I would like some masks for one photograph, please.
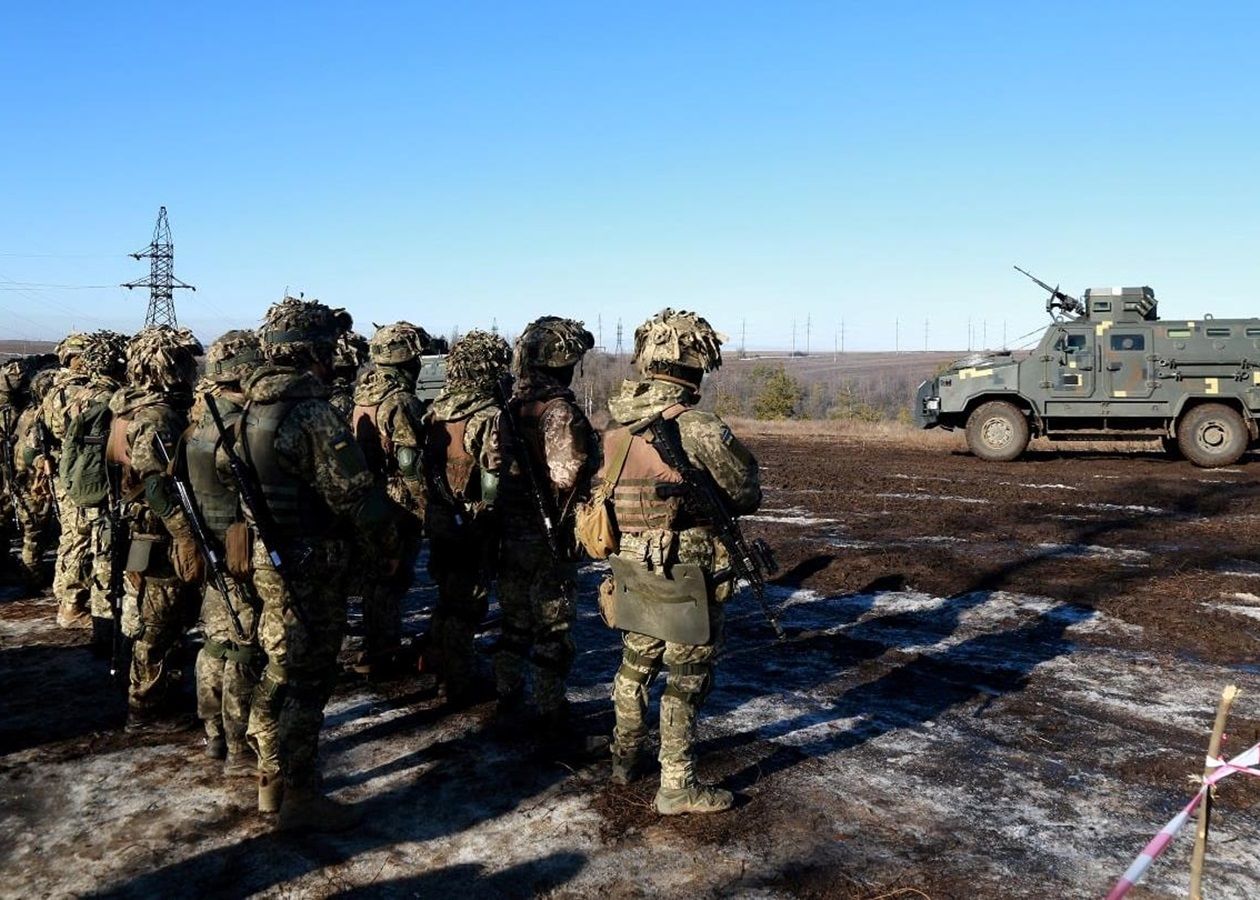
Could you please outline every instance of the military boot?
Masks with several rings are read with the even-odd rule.
[[[232,777],[252,778],[258,774],[257,759],[254,753],[247,748],[236,750],[229,748],[224,760],[223,771],[225,776]]]
[[[610,780],[613,784],[622,785],[627,785],[643,776],[646,769],[646,762],[641,753],[634,751],[622,753],[613,747],[611,753],[611,769]]]
[[[58,610],[56,622],[59,627],[67,629],[85,629],[94,627],[94,622],[88,611],[63,604]]]
[[[674,815],[694,813],[711,813],[725,811],[733,806],[734,796],[729,791],[713,786],[693,782],[678,788],[659,788],[655,798],[655,809],[662,815]]]
[[[346,831],[359,823],[362,814],[353,806],[341,803],[325,796],[308,787],[294,787],[286,788],[281,804],[277,824],[277,830],[288,832],[311,832],[328,833]]]
[[[211,759],[220,760],[224,759],[227,755],[227,747],[225,739],[222,735],[207,736],[204,751],[205,755]]]
[[[276,813],[281,809],[284,790],[283,782],[279,773],[258,773],[258,812],[267,814]]]

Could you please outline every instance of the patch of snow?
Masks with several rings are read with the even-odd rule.
[[[918,501],[949,501],[970,504],[990,504],[991,500],[957,496],[924,494],[899,493],[886,492],[873,495],[879,498],[890,499],[902,499]]]
[[[1140,550],[1112,548],[1096,545],[1040,543],[1035,546],[1047,555],[1053,557],[1076,558],[1104,558],[1132,562],[1149,559],[1151,553]]]

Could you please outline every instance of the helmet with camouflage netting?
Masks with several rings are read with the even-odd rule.
[[[4,395],[6,403],[26,392],[29,382],[29,371],[22,358],[9,360],[0,367],[0,395]]]
[[[85,333],[73,332],[56,345],[54,351],[60,361],[61,365],[67,367],[83,352],[88,337]]]
[[[663,375],[678,378],[697,384],[704,373],[718,369],[722,360],[720,347],[726,338],[715,330],[705,319],[694,313],[666,308],[636,329],[634,361],[644,375]]]
[[[353,330],[346,330],[339,337],[334,353],[334,368],[340,371],[345,370],[351,377],[369,360],[369,342],[364,336]]]
[[[190,388],[196,380],[196,357],[203,352],[202,346],[189,329],[158,325],[145,327],[128,341],[126,347],[126,376],[131,385],[159,392],[172,392]]]
[[[497,334],[480,330],[472,330],[458,339],[450,349],[446,361],[446,379],[449,388],[484,391],[491,389],[509,370],[513,354],[506,340]]]
[[[561,369],[575,365],[594,345],[594,337],[579,321],[546,315],[529,324],[517,339],[514,350],[513,361],[514,372],[519,375],[529,368]]]
[[[128,340],[127,335],[107,330],[99,330],[87,335],[80,358],[80,366],[89,373],[118,380],[122,379],[126,370],[126,351]]]
[[[51,389],[56,377],[56,366],[39,369],[32,377],[30,383],[30,392],[35,402],[41,402]]]
[[[353,327],[352,317],[344,310],[331,308],[319,302],[290,297],[286,297],[268,309],[258,334],[263,357],[269,361],[301,368],[320,362],[331,367],[338,337]]]
[[[401,366],[420,358],[425,352],[429,337],[424,330],[406,321],[402,321],[392,324],[378,327],[370,342],[370,356],[373,363],[379,366]]]
[[[215,383],[228,383],[239,382],[250,372],[261,364],[262,360],[258,337],[254,331],[245,329],[228,331],[211,344],[206,353],[206,378]]]

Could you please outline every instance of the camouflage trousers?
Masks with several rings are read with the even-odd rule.
[[[61,511],[61,531],[54,570],[53,591],[62,613],[68,615],[80,615],[88,611],[90,574],[92,566],[90,533],[93,521],[101,515],[101,510],[93,508],[81,508],[73,504],[59,487],[58,498]]]
[[[700,645],[675,643],[633,632],[624,632],[622,662],[614,678],[612,693],[615,719],[611,751],[620,756],[638,755],[647,737],[647,710],[650,686],[663,667],[666,671],[666,686],[660,699],[660,742],[661,788],[679,789],[696,782],[694,747],[697,716],[714,683],[716,657],[721,645],[725,601],[730,595],[729,585],[720,586],[709,606],[710,642]],[[662,549],[658,540],[644,540],[637,536],[623,536],[619,555],[639,561],[653,554],[667,562],[700,564],[710,571],[725,565],[726,555],[703,530],[697,529],[673,537],[675,541]]]
[[[221,593],[212,585],[206,585],[201,609],[201,623],[205,641],[197,657],[195,667],[198,716],[203,722],[208,739],[223,738],[230,753],[239,754],[247,749],[246,736],[252,697],[259,680],[263,658],[253,634],[256,616],[255,610],[236,595],[230,598],[245,633],[238,635]]]
[[[393,575],[377,575],[365,577],[361,583],[364,641],[364,654],[369,660],[384,656],[400,647],[402,636],[402,602],[414,583],[416,560],[419,554],[420,542],[417,537],[406,541],[398,567]],[[371,557],[356,561],[356,570],[369,571],[379,567],[379,560]]]
[[[302,565],[291,576],[292,596],[270,562],[263,547],[255,545],[253,586],[262,603],[257,638],[265,657],[265,666],[252,698],[247,736],[258,757],[260,775],[280,775],[288,786],[313,787],[317,774],[318,738],[324,717],[324,709],[339,677],[337,659],[346,625],[346,586],[350,556],[346,545],[336,540],[316,543]]]
[[[503,541],[500,550],[498,577],[498,598],[502,613],[502,634],[495,657],[497,691],[500,697],[519,695],[524,689],[527,674],[532,674],[534,703],[541,714],[560,712],[566,701],[565,681],[575,654],[571,630],[576,614],[576,568],[573,562],[556,562],[544,543],[519,537],[519,528],[513,538]]]
[[[172,576],[154,577],[129,571],[125,577],[122,610],[122,632],[133,642],[129,676],[129,708],[143,712],[160,712],[170,700],[173,686],[171,659],[187,625],[192,599],[189,586]]]
[[[40,498],[29,490],[24,493],[23,502],[18,504],[16,511],[22,527],[22,540],[21,561],[30,574],[36,574],[42,562],[43,554],[48,545],[54,525],[51,502],[46,497]]]
[[[111,533],[108,515],[102,514],[92,519],[89,538],[90,555],[89,602],[91,614],[94,618],[112,619],[114,614],[108,596],[111,572]]]
[[[475,634],[486,616],[497,540],[496,535],[472,534],[465,538],[431,537],[428,570],[438,589],[438,601],[432,617],[429,643],[431,660],[439,681],[445,686],[448,698],[466,696],[473,690],[476,678]]]

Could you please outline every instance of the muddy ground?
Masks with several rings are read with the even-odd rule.
[[[606,784],[607,763],[559,756],[531,738],[492,729],[489,704],[443,717],[422,682],[376,687],[347,678],[331,704],[323,744],[325,784],[339,798],[361,804],[366,823],[351,835],[276,837],[253,812],[250,784],[223,780],[193,734],[170,741],[135,740],[119,732],[122,706],[77,634],[57,630],[49,599],[0,601],[0,875],[7,895],[495,896],[948,898],[1101,896],[1147,840],[1188,799],[1222,685],[1242,686],[1226,748],[1237,752],[1260,738],[1260,487],[1260,460],[1209,472],[1161,456],[1039,452],[1015,464],[986,464],[959,452],[839,438],[758,437],[749,441],[764,462],[767,501],[748,529],[776,545],[783,570],[770,593],[789,636],[777,643],[747,595],[730,607],[727,646],[701,731],[704,777],[723,780],[741,796],[737,810],[713,817],[662,819],[651,810],[652,779],[623,788]],[[1237,778],[1221,786],[1206,882],[1214,898],[1247,898],[1260,894],[1260,789]],[[609,729],[608,685],[617,663],[617,639],[597,619],[591,598],[599,570],[586,568],[572,693],[581,722],[592,734]],[[1184,897],[1190,841],[1186,833],[1133,896]],[[432,594],[423,581],[409,600],[409,623],[422,630]]]

